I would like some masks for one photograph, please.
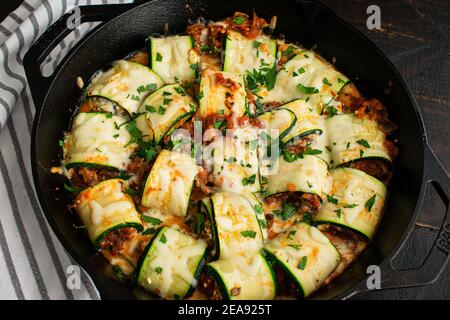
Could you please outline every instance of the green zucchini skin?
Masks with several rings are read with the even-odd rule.
[[[101,242],[110,232],[124,228],[132,228],[136,229],[137,232],[142,232],[144,228],[142,224],[128,222],[130,223],[124,223],[116,225],[106,230],[95,239],[94,245],[97,250],[100,249],[100,244]]]

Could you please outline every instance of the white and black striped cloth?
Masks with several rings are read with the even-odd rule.
[[[8,16],[0,25],[0,173],[0,299],[99,299],[99,295],[88,275],[82,271],[81,278],[82,284],[80,289],[68,290],[66,274],[67,267],[75,263],[62,247],[47,223],[39,205],[32,182],[30,163],[30,138],[33,118],[35,110],[28,86],[22,63],[24,55],[33,42],[53,23],[61,16],[78,5],[105,4],[133,2],[130,0],[26,0],[22,5]],[[95,25],[91,22],[81,25],[62,42],[47,58],[42,69],[44,74],[49,74],[72,46]]]

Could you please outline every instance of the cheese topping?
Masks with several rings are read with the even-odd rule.
[[[125,169],[130,160],[130,157],[137,147],[136,143],[128,144],[131,137],[125,126],[120,125],[125,121],[121,118],[107,113],[79,113],[74,119],[70,133],[64,142],[65,152],[63,164],[65,166],[78,163],[89,163],[114,167],[121,170]]]
[[[170,132],[175,126],[180,124],[189,115],[196,111],[197,105],[193,98],[185,93],[184,89],[179,84],[174,84],[172,85],[164,86],[146,98],[138,110],[141,114],[136,121],[137,128],[143,133],[145,139],[159,143],[164,136]]]
[[[112,228],[119,226],[125,227],[129,225],[142,225],[139,215],[136,210],[132,198],[123,192],[123,181],[118,179],[107,180],[85,190],[78,195],[76,203],[76,210],[88,233],[89,237],[93,243],[98,243],[99,237]]]
[[[321,207],[318,215],[314,216],[314,220],[320,222],[332,222],[347,226],[360,232],[370,239],[374,234],[383,210],[387,191],[385,185],[381,182],[359,170],[348,168],[339,168],[331,171],[333,183],[330,193],[337,203],[326,201]]]
[[[164,214],[172,214],[178,216],[185,216],[187,211],[188,203],[192,187],[193,181],[197,173],[198,168],[193,159],[189,155],[182,153],[166,150],[162,150],[155,162],[148,177],[144,188],[141,202],[143,206],[159,211]]]
[[[151,49],[152,61],[151,68],[163,79],[165,83],[174,83],[180,81],[189,81],[195,79],[195,69],[191,66],[197,62],[188,60],[190,56],[189,52],[193,46],[193,39],[189,36],[171,36],[169,37],[160,38],[152,37],[150,38],[151,44]]]
[[[323,282],[334,270],[337,266],[340,260],[340,256],[338,252],[325,235],[320,232],[317,228],[304,223],[300,223],[293,226],[266,244],[264,248],[277,258],[289,271],[295,278],[301,286],[305,297],[321,286]]]
[[[206,243],[202,240],[195,239],[173,228],[165,227],[158,234],[151,246],[146,256],[139,273],[138,283],[148,290],[156,293],[162,297],[174,299],[176,295],[180,298],[184,297],[191,286],[194,287],[197,285],[196,273],[198,265],[203,257],[207,247]]]
[[[227,34],[226,47],[224,61],[224,71],[240,74],[245,74],[247,71],[258,70],[262,67],[273,67],[276,61],[276,42],[270,38],[264,35],[260,36],[255,39],[249,39],[238,32],[229,30]]]
[[[96,75],[87,89],[87,95],[92,96],[101,96],[109,99],[117,103],[125,109],[131,114],[137,111],[139,106],[147,95],[164,84],[162,79],[155,73],[147,67],[138,63],[122,60],[115,62],[109,70],[100,72]]]

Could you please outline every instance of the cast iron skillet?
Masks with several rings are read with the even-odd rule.
[[[449,259],[449,245],[450,224],[449,205],[450,183],[449,178],[428,144],[422,119],[416,101],[396,69],[383,53],[364,36],[334,14],[330,9],[315,1],[231,0],[157,0],[137,6],[133,5],[81,6],[81,22],[103,21],[103,23],[80,41],[69,53],[50,77],[42,77],[39,66],[50,52],[70,31],[66,25],[68,14],[60,19],[38,39],[25,56],[24,65],[36,108],[36,113],[31,142],[31,160],[35,187],[43,210],[53,230],[66,249],[91,276],[103,298],[127,298],[132,299],[145,297],[142,291],[127,287],[111,278],[111,270],[106,260],[95,252],[84,232],[73,227],[76,219],[67,212],[66,206],[71,200],[66,191],[61,190],[62,178],[49,172],[49,167],[60,165],[58,141],[67,127],[80,94],[75,79],[79,74],[85,81],[96,71],[108,63],[144,46],[146,36],[153,33],[162,33],[164,23],[168,22],[171,33],[183,32],[189,19],[193,20],[200,16],[210,19],[220,19],[231,15],[236,10],[250,13],[254,8],[258,14],[268,19],[273,15],[278,16],[277,32],[285,35],[287,39],[298,42],[308,48],[316,44],[318,52],[328,59],[336,56],[336,67],[357,83],[366,95],[377,97],[388,106],[392,117],[399,126],[398,134],[400,155],[395,164],[395,170],[383,219],[373,242],[352,267],[333,283],[317,292],[313,297],[322,299],[351,297],[367,290],[366,281],[368,265],[377,265],[381,267],[381,288],[391,288],[423,285],[436,281]],[[391,263],[408,239],[421,210],[426,187],[435,186],[446,207],[439,234],[429,254],[421,267],[414,270],[396,270]],[[390,80],[393,84],[388,95],[383,92]],[[188,2],[190,9],[185,8]]]

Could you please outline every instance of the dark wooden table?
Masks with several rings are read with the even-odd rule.
[[[450,97],[450,0],[385,0],[381,1],[365,0],[321,0],[326,4],[330,6],[337,14],[350,23],[366,35],[385,52],[398,69],[412,90],[422,111],[430,143],[435,152],[448,172],[450,168]],[[386,290],[371,292],[362,297],[376,299],[450,299],[450,266],[449,264],[443,274],[437,282],[428,286],[404,289]],[[405,268],[418,267],[425,257],[437,234],[437,227],[441,222],[436,218],[429,221],[421,221],[414,232],[415,236],[400,258],[401,263],[396,267]],[[377,4],[381,10],[381,30],[368,30],[366,23],[368,16],[366,12],[368,5]],[[444,206],[435,192],[430,190],[424,210],[431,212],[436,212],[436,217],[443,212]],[[17,0],[2,0],[0,11],[0,21],[22,2]]]

